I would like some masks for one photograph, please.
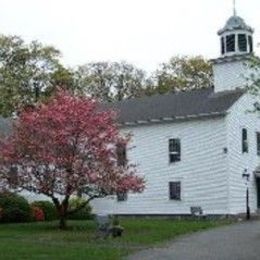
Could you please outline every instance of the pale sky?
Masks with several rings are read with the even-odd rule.
[[[221,28],[232,14],[233,0],[0,0],[0,33],[19,35],[27,41],[36,39],[44,43],[53,45],[63,52],[63,61],[66,65],[73,66],[93,61],[102,61],[106,60],[113,61],[126,60],[148,71],[154,70],[160,63],[168,60],[173,55],[202,55],[208,58],[216,58],[219,54],[219,41],[216,31]],[[251,26],[255,29],[255,44],[260,41],[260,21],[259,17],[260,5],[260,0],[237,0],[237,13]],[[260,54],[260,47],[255,51]]]

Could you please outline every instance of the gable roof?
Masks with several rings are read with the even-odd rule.
[[[209,116],[224,115],[231,106],[243,95],[244,91],[240,90],[240,89],[232,91],[223,91],[215,94],[213,88],[206,88],[208,89],[192,90],[194,91],[173,93],[162,95],[158,95],[126,100],[107,105],[109,107],[118,112],[119,119],[119,123],[127,125],[142,123],[148,123],[181,119],[203,117]]]

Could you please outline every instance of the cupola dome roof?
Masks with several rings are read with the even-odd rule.
[[[245,23],[244,19],[236,15],[233,15],[233,16],[229,18],[226,24],[223,29],[219,30],[218,33],[220,35],[224,33],[225,32],[237,30],[244,30],[253,33],[253,28],[249,26]]]

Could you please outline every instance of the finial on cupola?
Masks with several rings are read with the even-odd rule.
[[[233,12],[234,16],[237,16],[236,5],[236,0],[233,0]]]

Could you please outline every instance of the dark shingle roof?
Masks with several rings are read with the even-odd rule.
[[[188,92],[184,92],[172,93],[164,95],[156,95],[154,96],[125,100],[108,106],[118,112],[119,118],[119,122],[123,124],[130,123],[134,123],[142,121],[150,121],[152,122],[161,119],[171,118],[173,119],[193,117],[208,116],[223,114],[240,98],[244,91],[241,90],[227,91],[215,93],[212,87],[206,89],[196,90]]]

